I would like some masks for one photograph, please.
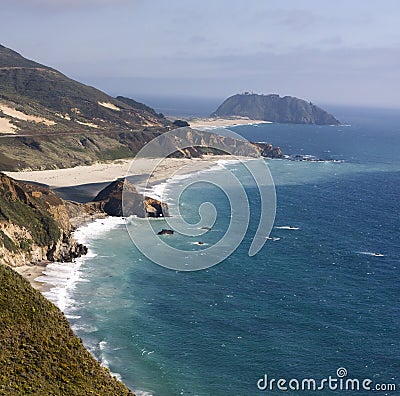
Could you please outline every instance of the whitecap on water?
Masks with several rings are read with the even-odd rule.
[[[289,226],[275,226],[274,228],[278,229],[287,230],[297,230],[301,229],[299,227]]]
[[[359,254],[366,255],[376,257],[385,257],[385,255],[381,253],[375,252],[359,251],[361,252],[355,252]]]

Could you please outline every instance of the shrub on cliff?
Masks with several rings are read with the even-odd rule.
[[[41,395],[100,395],[105,396],[134,395],[129,389],[115,378],[111,376],[109,371],[101,366],[84,347],[80,339],[75,336],[63,314],[51,303],[44,298],[39,291],[32,288],[28,282],[11,269],[0,264],[0,395],[26,395],[30,394]]]

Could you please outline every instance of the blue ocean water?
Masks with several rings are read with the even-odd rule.
[[[52,290],[48,295],[59,303],[89,350],[140,395],[170,396],[181,395],[209,395],[316,394],[331,395],[341,391],[281,391],[277,389],[262,391],[257,388],[257,381],[265,375],[277,379],[327,378],[336,375],[337,368],[347,368],[348,378],[370,378],[374,384],[396,384],[400,390],[400,303],[399,272],[400,118],[396,112],[342,109],[338,117],[346,126],[333,127],[272,124],[235,127],[234,131],[253,141],[267,141],[279,146],[287,154],[313,155],[325,162],[266,160],[276,183],[277,215],[270,239],[256,256],[249,257],[247,253],[258,224],[259,196],[257,189],[239,163],[224,165],[242,179],[249,198],[252,218],[244,241],[230,257],[214,267],[199,272],[179,272],[168,270],[149,261],[132,244],[122,219],[101,220],[80,231],[79,238],[89,245],[91,254],[70,267],[69,281]],[[201,240],[210,245],[223,235],[231,214],[226,198],[218,189],[203,183],[188,190],[181,198],[188,221],[198,221],[198,206],[205,201],[214,202],[218,213],[217,224]],[[170,243],[189,249],[200,249],[187,239],[173,236]],[[163,220],[155,220],[154,227],[163,228]],[[397,392],[384,391],[377,394],[391,395]],[[369,394],[361,391],[346,394]]]

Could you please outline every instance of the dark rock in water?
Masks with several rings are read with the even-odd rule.
[[[174,231],[169,229],[163,229],[156,234],[158,235],[170,235],[174,234]]]
[[[253,143],[257,148],[260,152],[261,157],[274,158],[283,158],[283,155],[281,150],[279,147],[275,147],[271,144],[267,143]]]
[[[125,179],[118,179],[104,189],[95,197],[94,202],[99,208],[99,209],[112,216],[128,216],[135,215],[139,217],[163,217],[168,216],[168,205],[153,198],[147,197],[137,192],[137,191],[133,184]]]
[[[146,215],[146,217],[163,217],[168,216],[168,208],[167,204],[153,198],[148,197],[144,197],[144,203]]]
[[[201,227],[202,230],[206,230],[209,231],[213,228],[209,227]]]
[[[245,93],[232,96],[225,100],[211,116],[214,117],[246,117],[256,120],[262,120],[280,123],[315,124],[319,125],[338,125],[339,121],[332,115],[310,102],[294,97],[289,96],[281,97],[277,94],[263,95]]]
[[[179,120],[179,119],[173,122],[174,125],[178,127],[189,127],[190,125],[187,121],[183,120]]]

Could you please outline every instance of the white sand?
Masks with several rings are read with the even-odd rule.
[[[214,165],[218,160],[233,160],[237,157],[227,155],[221,156],[215,156],[209,155],[202,158],[185,159],[181,158],[165,158],[159,164],[160,159],[147,159],[142,158],[138,160],[127,159],[123,160],[118,160],[107,163],[100,163],[88,166],[80,166],[73,168],[40,171],[18,172],[4,172],[9,176],[15,179],[40,183],[53,187],[66,187],[94,183],[110,182],[122,177],[136,175],[146,179],[154,168],[155,165],[159,163],[156,170],[153,174],[150,180],[151,183],[168,179],[175,174],[187,174],[206,169]]]
[[[270,121],[256,120],[251,119],[244,117],[234,117],[230,118],[196,118],[187,120],[191,127],[195,129],[197,128],[201,129],[202,128],[220,128],[232,126],[243,125],[259,124],[266,123],[271,123]]]
[[[16,126],[11,123],[11,121],[5,118],[1,118],[0,116],[0,133],[9,134],[15,134],[17,129],[18,129]]]
[[[93,123],[82,122],[77,120],[76,121],[78,124],[88,126],[94,128],[99,128],[99,126]]]
[[[29,121],[37,123],[43,123],[48,126],[52,126],[56,124],[55,122],[42,117],[27,115],[17,110],[3,104],[0,104],[0,110],[6,115],[10,116],[10,117],[25,121]]]
[[[107,108],[117,111],[121,111],[121,109],[115,105],[109,102],[98,102],[98,104],[106,108]]]

